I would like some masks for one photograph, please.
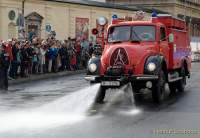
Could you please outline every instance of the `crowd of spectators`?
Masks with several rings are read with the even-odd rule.
[[[8,77],[11,79],[15,79],[21,77],[28,77],[33,74],[41,74],[68,70],[69,71],[73,71],[86,68],[88,59],[90,58],[91,54],[90,50],[93,45],[92,43],[85,39],[81,40],[71,39],[70,36],[67,40],[61,41],[57,40],[53,37],[49,37],[48,39],[41,39],[37,37],[35,37],[30,41],[26,40],[20,41],[16,39],[12,39],[5,41],[7,42],[1,41],[0,42],[0,47],[4,49],[9,58]]]

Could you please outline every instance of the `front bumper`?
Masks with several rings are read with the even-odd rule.
[[[87,75],[86,77],[85,75],[85,80],[89,81],[93,83],[100,83],[104,85],[106,84],[105,82],[112,82],[111,85],[111,87],[112,85],[113,87],[112,83],[114,84],[116,84],[113,86],[117,86],[115,87],[120,86],[121,86],[130,82],[148,81],[154,81],[158,79],[158,76],[156,75],[139,75],[123,76],[99,76]],[[109,86],[109,84],[107,83],[107,85],[105,86]]]

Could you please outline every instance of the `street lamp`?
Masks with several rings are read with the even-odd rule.
[[[185,10],[184,17],[186,23],[186,0],[184,0],[184,4]]]
[[[102,16],[103,17],[99,17],[97,20],[97,23],[101,26],[102,40],[102,48],[104,48],[105,37],[104,34],[105,26],[108,22],[107,18],[106,18]]]
[[[102,16],[103,17],[99,17],[97,20],[98,24],[102,26],[105,26],[107,23],[107,19],[106,18]]]
[[[25,4],[26,0],[22,0],[22,16],[24,17]]]

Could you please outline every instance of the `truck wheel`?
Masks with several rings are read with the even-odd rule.
[[[133,94],[135,102],[139,102],[142,101],[143,97],[142,93],[140,93],[140,88],[133,88]]]
[[[170,95],[174,95],[176,93],[177,85],[176,87],[176,82],[173,82],[169,83],[169,85]]]
[[[177,82],[177,88],[179,92],[184,92],[186,84],[186,80],[185,69],[183,66],[181,69],[181,73],[180,71],[182,79]]]
[[[95,82],[91,81],[90,80],[90,85],[92,85],[97,84]]]
[[[158,80],[154,83],[152,91],[152,97],[154,102],[158,103],[162,102],[164,98],[165,90],[166,78],[163,70],[160,70],[158,76]]]
[[[103,101],[105,97],[106,92],[106,88],[101,86],[100,87],[95,98],[95,103],[103,103]]]

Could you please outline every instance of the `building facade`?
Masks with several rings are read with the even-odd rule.
[[[126,8],[122,6],[115,6],[112,4],[108,4],[97,2],[86,3],[84,0],[77,1],[67,0],[23,0],[0,0],[0,40],[6,40],[10,38],[18,38],[24,36],[26,36],[33,31],[38,36],[42,38],[46,38],[49,34],[53,32],[56,34],[56,38],[60,40],[64,40],[68,37],[76,38],[74,37],[84,37],[89,38],[94,37],[91,33],[91,29],[97,27],[96,19],[101,16],[106,17],[110,22],[113,14],[117,14],[120,17],[128,16],[132,16],[136,10],[132,8]]]
[[[150,9],[156,9],[167,12],[167,13],[171,14],[176,17],[183,19],[186,19],[187,22],[190,27],[190,35],[193,37],[200,37],[200,0],[107,0],[107,2],[112,3],[119,3],[123,5],[125,5],[129,7],[135,6],[138,7],[142,7]]]

